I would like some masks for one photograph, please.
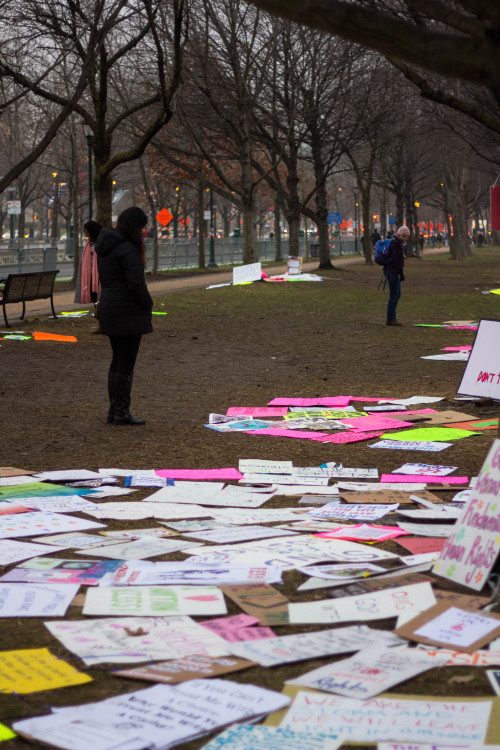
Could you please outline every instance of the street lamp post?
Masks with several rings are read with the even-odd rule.
[[[58,223],[58,210],[59,186],[58,173],[53,171],[52,175],[54,179],[54,195],[52,205],[52,214],[51,231],[52,239],[51,244],[53,247],[57,247]]]
[[[210,230],[209,253],[209,260],[206,266],[212,268],[217,267],[217,263],[215,261],[215,217],[213,199],[213,191],[210,187]]]
[[[92,164],[92,148],[91,143],[93,135],[92,131],[89,125],[84,120],[83,127],[84,135],[87,141],[88,167],[88,217],[89,221],[92,220],[93,212],[93,207]]]
[[[357,254],[359,250],[358,243],[358,208],[357,191],[354,191],[354,222],[355,228],[354,226],[355,232],[355,253]]]

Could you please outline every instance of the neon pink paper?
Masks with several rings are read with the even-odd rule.
[[[404,531],[398,527],[384,526],[379,526],[367,524],[355,524],[348,527],[339,527],[335,529],[315,534],[312,536],[319,538],[325,538],[361,541],[372,541],[380,542],[400,536],[409,535],[409,532]],[[359,536],[353,535],[350,531],[357,528],[362,528],[385,529],[387,534],[379,536],[377,535],[370,539],[369,537],[365,537],[361,540]]]
[[[447,347],[440,349],[443,351],[468,351],[472,349],[472,345],[463,345],[465,346],[451,347]]]
[[[322,438],[328,438],[329,434],[319,432],[303,430],[294,430],[279,428],[263,428],[265,429],[256,430],[240,431],[245,434],[271,436],[305,439],[321,442],[324,442]]]
[[[351,396],[339,396],[337,397],[300,398],[276,398],[266,404],[269,406],[314,406],[318,405],[323,406],[333,407],[333,406],[341,408],[345,406],[348,406],[352,398]]]
[[[385,432],[364,432],[351,430],[353,431],[337,432],[332,435],[328,435],[319,442],[339,444],[345,444],[354,442],[358,442],[382,436]]]
[[[382,401],[382,397],[357,397],[351,396],[351,400],[356,402],[371,403],[378,403],[381,399]]]
[[[450,484],[464,484],[469,482],[468,477],[464,476],[451,477],[449,476],[431,476],[423,474],[419,475],[401,474],[383,474],[380,479],[380,483],[389,482],[425,483]]]
[[[445,329],[450,330],[478,330],[478,326],[469,326],[465,325],[463,326],[444,326]]]
[[[242,415],[256,417],[272,417],[285,416],[288,412],[288,407],[229,407],[226,413],[227,416],[232,415]]]
[[[444,538],[426,537],[416,537],[414,538],[398,540],[398,543],[414,555],[424,553],[438,552],[442,549],[446,541]]]
[[[181,480],[238,480],[244,477],[236,468],[220,468],[218,469],[210,469],[206,470],[200,469],[171,469],[155,470],[155,474],[160,477],[171,478]]]
[[[357,431],[362,431],[383,430],[410,427],[414,427],[414,423],[400,420],[383,416],[365,416],[367,417],[343,418],[336,421],[351,427]]]

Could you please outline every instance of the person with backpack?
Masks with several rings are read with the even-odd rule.
[[[374,251],[374,259],[377,264],[382,265],[384,269],[383,273],[389,286],[389,298],[387,308],[387,316],[386,325],[395,326],[400,326],[401,324],[396,318],[396,308],[401,295],[401,281],[404,281],[404,244],[408,239],[410,235],[410,230],[406,225],[402,225],[397,231],[395,235],[392,239],[381,240],[377,242]]]

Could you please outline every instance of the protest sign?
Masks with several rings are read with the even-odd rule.
[[[402,654],[397,648],[382,648],[377,644],[363,649],[353,656],[318,668],[289,681],[288,684],[304,686],[357,699],[370,698],[399,683],[446,662],[446,657],[430,657],[423,651],[406,649]]]
[[[345,731],[348,743],[362,743],[367,744],[390,739],[403,742],[455,745],[459,744],[471,747],[494,741],[498,738],[497,727],[499,704],[495,699],[458,699],[454,697],[435,700],[420,696],[400,696],[387,693],[364,701],[321,693],[299,690],[294,686],[286,686],[284,693],[295,696],[294,702],[281,721],[280,727],[298,729],[303,732],[314,732]],[[268,722],[280,721],[280,717],[273,717]]]
[[[354,622],[404,616],[407,620],[436,603],[430,583],[417,583],[407,586],[399,587],[358,596],[289,604],[289,614],[290,622],[296,624],[317,623]]]
[[[0,583],[0,617],[46,617],[63,616],[79,588],[79,584],[41,584],[19,583]]]
[[[422,643],[460,650],[473,653],[500,635],[500,615],[493,613],[484,615],[479,612],[455,606],[446,601],[439,601],[433,606],[403,625],[396,628],[395,632],[403,637]]]
[[[459,386],[457,390],[457,394],[487,398],[498,398],[500,393],[500,353],[496,344],[500,330],[500,320],[482,319],[479,324],[471,352]]]
[[[104,750],[119,749],[124,742],[127,750],[153,747],[163,748],[168,737],[168,747],[235,722],[261,717],[288,704],[290,700],[287,696],[252,685],[239,684],[215,678],[211,680],[191,680],[175,686],[160,685],[126,694],[88,705],[68,707],[49,715],[15,722],[15,731],[23,735],[52,745],[69,750],[86,750],[90,747]]]
[[[313,735],[298,731],[258,725],[235,726],[224,731],[224,732],[204,746],[204,750],[277,750],[277,748],[287,748],[287,750],[337,750],[343,743],[344,735],[339,733],[319,734]]]
[[[216,618],[211,620],[201,621],[200,625],[216,633],[229,642],[250,641],[271,638],[276,634],[267,626],[261,627],[257,626],[259,619],[246,614],[240,614],[221,618]]]
[[[242,585],[231,585],[221,586],[222,592],[239,606],[243,611],[252,616],[258,618],[259,624],[273,626],[288,624],[288,599],[272,587],[266,584],[251,583]]]
[[[403,644],[402,640],[388,631],[379,631],[363,625],[354,625],[344,627],[314,632],[280,636],[251,642],[233,643],[228,647],[232,653],[266,667],[272,667],[282,664],[356,651],[373,644],[380,648]]]
[[[488,576],[497,558],[500,547],[500,517],[498,512],[500,487],[500,440],[495,440],[483,464],[473,491],[463,508],[463,512],[442,549],[439,559],[432,570],[439,575],[475,590],[481,590],[485,584]]]
[[[72,516],[67,516],[61,513],[53,513],[42,511],[29,511],[31,512],[22,513],[0,517],[0,538],[33,536],[55,532],[76,531],[94,528],[102,528],[106,527],[102,524]]]
[[[199,548],[185,551],[194,556],[199,562],[211,562],[218,561],[261,566],[273,564],[280,566],[285,570],[289,570],[301,565],[328,560],[336,562],[374,562],[385,559],[392,559],[396,557],[393,553],[373,547],[342,540],[330,540],[318,539],[311,535],[304,534],[290,537],[228,545],[214,545],[209,548]]]
[[[131,669],[116,671],[115,676],[161,683],[174,684],[198,678],[207,678],[242,670],[254,665],[252,661],[229,656],[223,657],[214,657],[199,655],[195,655]]]
[[[134,617],[102,618],[70,621],[66,620],[45,622],[45,626],[69,651],[77,655],[88,666],[109,662],[116,663],[132,663],[173,659],[193,655],[223,656],[229,654],[227,642],[217,634],[197,623],[190,616],[148,617]]]
[[[88,590],[82,614],[89,615],[122,615],[126,616],[141,615],[147,616],[198,615],[225,614],[227,610],[222,594],[219,588],[215,586],[136,586],[132,587],[101,587]]]
[[[90,676],[80,672],[66,662],[51,654],[47,648],[4,651],[0,653],[0,692],[15,693],[23,694],[81,684],[93,681]]]

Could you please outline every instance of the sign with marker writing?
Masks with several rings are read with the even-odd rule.
[[[500,320],[481,319],[474,342],[457,394],[479,397],[499,398],[500,390],[500,352],[496,344],[500,330]]]
[[[500,440],[496,440],[491,447],[479,474],[474,488],[463,508],[462,514],[455,524],[453,532],[447,539],[441,551],[440,556],[433,569],[434,573],[476,590],[482,589],[497,558],[500,546]]]

